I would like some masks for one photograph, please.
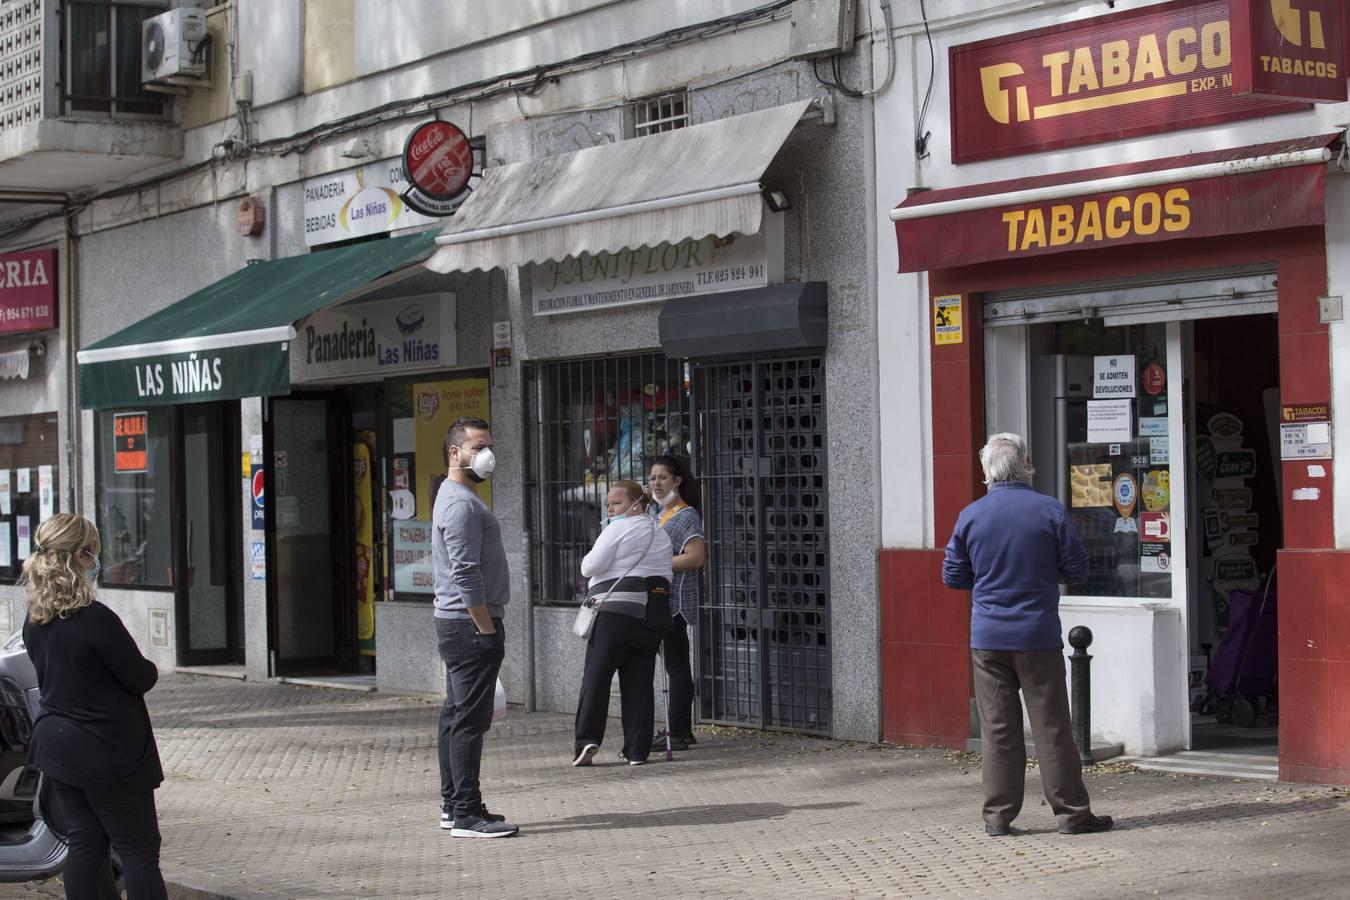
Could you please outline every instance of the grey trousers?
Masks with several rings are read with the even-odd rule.
[[[1019,652],[972,649],[972,657],[976,698],[981,724],[983,754],[984,822],[993,825],[1009,825],[1022,809],[1025,785],[1026,755],[1020,691],[1024,694],[1045,795],[1061,826],[1078,824],[1091,816],[1088,794],[1084,784],[1078,752],[1072,735],[1063,652],[1059,649]]]

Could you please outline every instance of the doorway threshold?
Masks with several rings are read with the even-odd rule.
[[[176,666],[173,671],[179,674],[246,680],[246,670],[243,664],[236,665],[190,666]]]
[[[275,679],[278,683],[370,693],[377,690],[376,675],[364,675],[302,676],[282,676]]]
[[[1188,750],[1157,757],[1121,757],[1118,762],[1127,763],[1143,770],[1164,773],[1246,780],[1276,782],[1279,777],[1278,752],[1263,753],[1244,750],[1214,751]]]

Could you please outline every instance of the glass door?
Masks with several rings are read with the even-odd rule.
[[[177,627],[178,661],[182,666],[243,663],[243,625],[239,599],[242,568],[240,549],[240,501],[234,456],[239,443],[238,407],[234,404],[196,404],[183,406],[179,420],[183,464],[180,468],[174,561],[167,573],[174,588]]]
[[[271,507],[270,634],[276,675],[338,674],[354,671],[356,651],[356,624],[351,579],[354,534],[350,484],[351,428],[341,403],[324,396],[292,396],[271,401],[271,442],[269,494]]]

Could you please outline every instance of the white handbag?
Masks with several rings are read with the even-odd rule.
[[[627,578],[646,556],[652,546],[658,525],[649,518],[652,525],[647,546],[638,558],[620,578],[616,580],[609,590],[600,598],[589,597],[582,602],[572,628],[573,633],[584,640],[588,640],[602,605],[623,579]]]

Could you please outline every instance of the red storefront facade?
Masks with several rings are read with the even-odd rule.
[[[1197,86],[1184,53],[1205,34],[1228,33],[1227,3],[1171,3],[963,43],[959,28],[949,38],[952,163],[895,209],[900,272],[921,272],[916,297],[928,307],[926,427],[930,432],[931,545],[880,551],[884,739],[965,748],[978,731],[970,713],[969,606],[940,583],[942,548],[961,509],[984,493],[977,453],[991,431],[1026,429],[1049,493],[1057,486],[1085,527],[1105,522],[1098,544],[1088,543],[1103,577],[1071,606],[1093,622],[1099,666],[1135,646],[1117,635],[1142,614],[1164,624],[1137,676],[1153,682],[1120,696],[1157,701],[1157,712],[1134,711],[1145,739],[1105,735],[1144,755],[1192,746],[1202,729],[1193,707],[1245,594],[1258,594],[1270,633],[1272,670],[1257,723],[1278,731],[1280,778],[1350,784],[1350,601],[1338,585],[1350,583],[1350,553],[1336,547],[1334,451],[1292,447],[1278,412],[1313,403],[1334,419],[1332,326],[1321,299],[1341,292],[1329,279],[1328,250],[1350,238],[1327,209],[1343,140],[1327,123],[1335,111],[1275,100],[1220,96],[1201,123],[1223,132],[1218,142],[1202,129],[1177,138],[1174,153],[1130,153],[1129,139],[1168,127],[1166,90],[1151,99],[1118,100],[1136,86],[1092,94],[1085,66],[1091,61],[1098,84],[1127,44],[1144,84]],[[1099,384],[1103,360],[1126,360],[1136,376],[1119,423]],[[1065,166],[1063,153],[1043,162],[1030,153],[1113,140],[1112,164]],[[1022,154],[1020,178],[988,181],[959,167],[990,156]],[[1079,494],[1079,477],[1145,488],[1140,505],[1098,500],[1092,482]],[[1076,65],[1086,119],[1036,115],[1043,106],[1071,102],[1066,92]],[[1284,141],[1260,142],[1269,129],[1239,124],[1252,115],[1289,118]],[[1234,51],[1210,44],[1210,75],[1223,86]],[[1190,660],[1190,694],[1174,683],[1178,658]],[[1171,516],[1171,544],[1157,544],[1157,523]],[[1037,84],[1036,60],[1046,60],[1046,80]],[[1026,379],[1009,389],[1007,372]]]

